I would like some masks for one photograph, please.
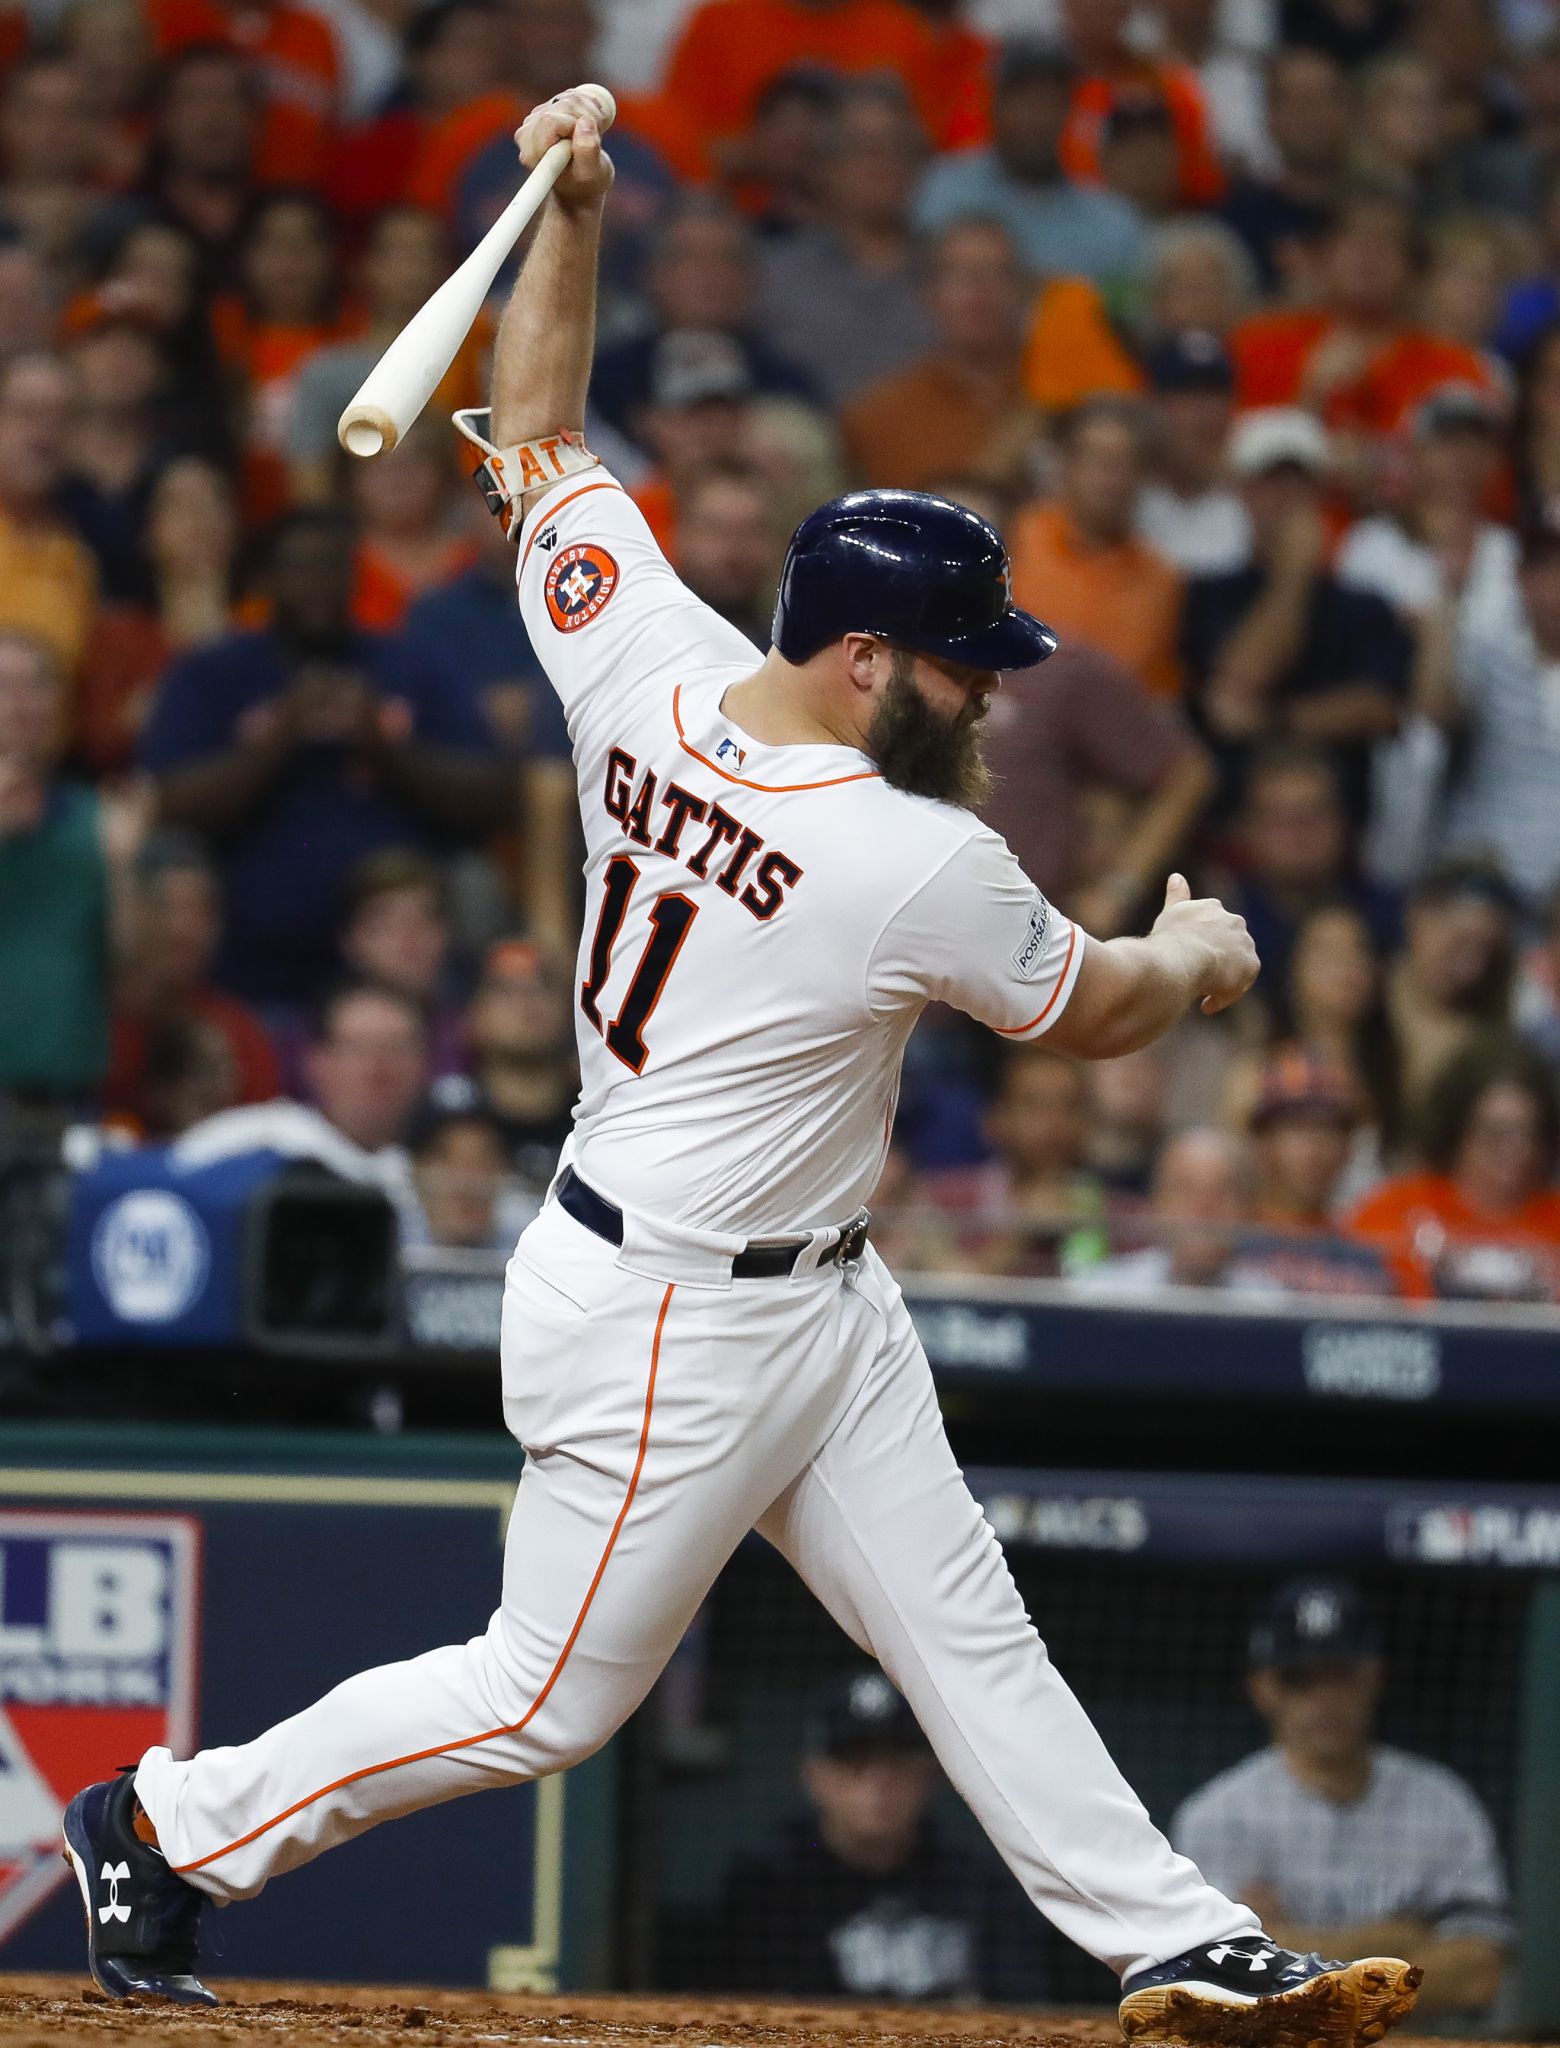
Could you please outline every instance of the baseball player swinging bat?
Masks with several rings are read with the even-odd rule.
[[[508,1267],[500,1355],[506,1422],[528,1453],[508,1534],[501,1600],[483,1635],[356,1678],[251,1742],[177,1761],[165,1747],[75,1797],[65,1818],[97,1982],[111,1993],[214,2003],[195,1971],[198,1917],[383,1821],[438,1801],[563,1769],[601,1745],[643,1699],[735,1546],[756,1526],[905,1694],[946,1771],[1040,1912],[1120,1974],[1125,2034],[1182,2048],[1367,2048],[1412,2007],[1421,1972],[1392,1956],[1340,1963],[1282,1949],[1160,1835],[1047,1655],[947,1443],[925,1354],[862,1207],[882,1171],[905,1044],[926,1002],[953,1002],[1000,1035],[1101,1059],[1151,1043],[1194,1004],[1213,1012],[1241,999],[1258,969],[1243,921],[1173,876],[1150,934],[1100,943],[1055,910],[980,818],[979,720],[1004,671],[1044,660],[1055,638],[1013,603],[1000,535],[964,507],[913,492],[864,490],[804,519],[785,558],[770,650],[762,653],[680,583],[635,505],[582,443],[602,209],[611,179],[598,102],[581,91],[537,109],[519,136],[528,166],[567,149],[497,340],[486,489],[515,543],[519,609],[569,717],[587,850],[587,906],[575,984],[583,1095],[549,1198]]]

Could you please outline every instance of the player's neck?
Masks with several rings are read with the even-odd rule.
[[[837,745],[860,750],[865,736],[851,724],[845,714],[826,700],[824,689],[806,667],[795,666],[771,650],[759,671],[726,689],[720,703],[721,712],[748,737],[764,745]]]

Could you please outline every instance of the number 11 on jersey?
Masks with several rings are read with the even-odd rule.
[[[613,1054],[636,1074],[642,1071],[648,1054],[642,1033],[662,994],[673,965],[698,913],[698,905],[679,891],[662,892],[651,906],[649,920],[652,928],[616,1017],[604,1024],[597,1002],[611,970],[612,956],[640,870],[633,858],[618,854],[607,866],[602,904],[591,946],[587,978],[580,988],[580,1007]]]

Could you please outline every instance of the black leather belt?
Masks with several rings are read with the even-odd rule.
[[[621,1246],[625,1232],[622,1211],[581,1179],[572,1167],[566,1168],[555,1191],[559,1205],[579,1223],[606,1242]],[[758,1241],[733,1256],[731,1268],[733,1279],[789,1277],[806,1245]],[[867,1240],[870,1217],[865,1210],[843,1229],[839,1242],[821,1256],[819,1267],[844,1263],[859,1258]]]

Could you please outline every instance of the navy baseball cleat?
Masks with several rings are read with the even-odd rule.
[[[1198,2048],[1361,2048],[1376,2042],[1411,2011],[1423,1971],[1398,1959],[1372,1957],[1345,1964],[1280,1948],[1261,1934],[1210,1944],[1126,1978],[1118,2014],[1123,2034],[1133,2043]]]
[[[90,1785],[72,1799],[64,1815],[65,1856],[75,1872],[85,1906],[89,1966],[96,1984],[110,1996],[154,1998],[183,2004],[215,2006],[221,2002],[195,1975],[198,1921],[206,1897],[173,1873],[161,1853],[140,1839],[133,1826],[135,1803],[133,1769],[125,1769],[114,1779]]]

